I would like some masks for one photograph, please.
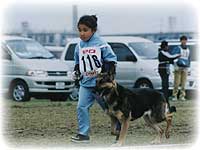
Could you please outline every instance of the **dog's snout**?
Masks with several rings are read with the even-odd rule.
[[[103,74],[99,74],[97,77],[96,81],[96,85],[99,86],[105,83],[112,82],[112,80],[110,76],[106,73],[101,73]]]
[[[102,79],[97,79],[96,82],[97,87],[98,86],[102,84],[103,83]]]

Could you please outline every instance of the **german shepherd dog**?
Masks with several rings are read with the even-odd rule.
[[[118,120],[121,124],[121,129],[117,137],[117,141],[116,146],[120,146],[124,144],[127,131],[129,126],[129,122],[137,119],[143,116],[145,122],[157,132],[157,137],[151,142],[154,144],[161,142],[161,138],[164,132],[165,132],[165,137],[169,139],[169,131],[171,124],[172,120],[173,112],[176,112],[176,108],[174,106],[170,107],[169,102],[165,98],[162,93],[153,89],[147,88],[138,89],[130,90],[120,85],[115,81],[113,77],[107,73],[100,73],[97,77],[96,86],[96,90],[103,99],[107,105],[107,112],[111,118],[111,132],[115,132],[114,126]],[[162,129],[157,124],[163,121],[166,121],[166,127],[165,131]]]

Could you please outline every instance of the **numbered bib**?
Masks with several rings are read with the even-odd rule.
[[[186,59],[188,59],[189,55],[189,53],[190,53],[188,48],[185,50],[180,47],[181,51],[181,58]]]
[[[101,65],[102,67],[101,60],[101,52],[100,48],[96,47],[87,47],[85,48],[81,48],[79,52],[79,60],[80,70],[82,74],[89,77],[93,77],[97,75],[97,74],[101,72]]]

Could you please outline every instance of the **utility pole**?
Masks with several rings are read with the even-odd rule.
[[[78,14],[78,10],[77,5],[73,5],[72,8],[73,9],[72,12],[72,21],[73,19],[72,24],[72,32],[75,33],[77,32],[77,28]]]
[[[176,17],[172,16],[169,16],[168,18],[169,32],[174,32],[176,25]]]
[[[21,21],[22,33],[23,38],[24,37],[28,37],[28,34],[30,30],[29,27],[29,23],[27,21],[23,21],[22,23]]]

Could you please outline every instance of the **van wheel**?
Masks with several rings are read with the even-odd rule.
[[[141,79],[143,80],[138,80],[135,84],[135,88],[153,88],[152,83],[146,79]]]
[[[18,81],[14,82],[11,86],[10,95],[13,100],[19,102],[25,101],[29,101],[30,99],[30,97],[28,87],[26,83],[22,81]]]

